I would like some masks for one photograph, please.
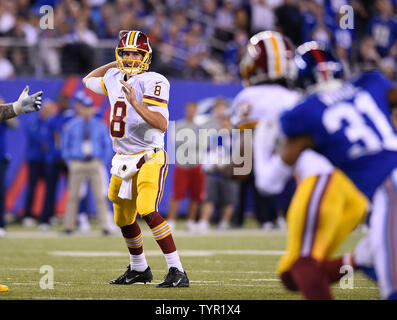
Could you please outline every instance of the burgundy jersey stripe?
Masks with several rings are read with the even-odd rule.
[[[144,98],[156,101],[162,103],[168,104],[168,101],[166,100],[151,96],[145,95],[142,97]]]

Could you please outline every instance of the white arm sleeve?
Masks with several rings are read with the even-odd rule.
[[[275,150],[279,131],[278,123],[275,121],[270,121],[266,122],[262,122],[255,127],[254,136],[254,141],[253,141],[255,153],[254,154],[254,167],[255,185],[260,192],[266,194],[279,194],[284,190],[285,186],[293,172],[293,168],[284,163],[278,154],[273,154]]]
[[[293,172],[293,167],[289,166],[283,162],[279,155],[277,154],[271,156],[271,157],[264,166],[261,167],[261,170],[257,170],[255,173],[255,184],[257,188],[261,193],[268,194],[280,194],[284,189],[288,181],[291,177]]]
[[[86,88],[98,94],[105,95],[106,95],[103,88],[103,81],[101,77],[91,77],[93,78],[89,78],[86,82]]]

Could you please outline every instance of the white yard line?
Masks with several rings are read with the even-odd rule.
[[[233,279],[223,280],[220,281],[216,280],[189,280],[192,286],[198,285],[203,286],[212,286],[235,287],[278,287],[282,284],[275,285],[269,284],[265,284],[235,283],[230,283],[225,281],[248,282],[275,282],[279,283],[281,281],[275,278],[253,279],[237,279]],[[38,286],[39,282],[37,281],[28,281],[24,282],[9,282],[6,284],[10,287],[17,286]],[[368,286],[355,286],[351,289],[346,289],[340,288],[337,284],[332,286],[333,289],[348,290],[356,290],[361,289],[374,290],[378,290],[378,287]],[[54,282],[54,287],[59,286],[72,286],[86,284],[82,282]],[[153,282],[144,284],[142,283],[137,283],[133,285],[147,285],[154,286],[161,282]],[[101,285],[108,284],[105,282],[94,282],[90,281],[89,284],[94,285]]]
[[[234,237],[247,236],[265,236],[263,237],[279,235],[282,236],[287,234],[282,231],[277,231],[265,232],[259,229],[233,229],[231,230],[222,231],[214,230],[210,230],[208,233],[202,234],[193,233],[181,230],[173,231],[173,236],[178,237],[219,237],[230,236]],[[36,231],[32,231],[8,231],[3,239],[36,238],[75,238],[80,237],[84,238],[91,237],[105,237],[98,231],[91,231],[87,233],[76,233],[69,235],[63,235],[56,231],[50,231],[44,232]],[[142,232],[144,237],[152,237],[151,231],[146,230]],[[105,236],[108,237],[121,237],[121,233],[114,233],[116,234]]]
[[[286,251],[276,250],[178,250],[179,255],[183,257],[200,257],[204,256],[227,255],[259,255],[263,256],[274,255],[278,256],[284,254]],[[126,256],[126,252],[112,251],[51,251],[47,253],[55,256],[62,256],[81,257],[85,258],[92,257],[107,257]],[[144,252],[148,256],[163,256],[162,252],[159,250],[148,250]]]

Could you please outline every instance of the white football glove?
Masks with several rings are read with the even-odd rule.
[[[13,108],[16,115],[33,112],[40,110],[42,101],[42,97],[41,96],[44,92],[40,91],[31,95],[28,95],[29,90],[29,86],[26,86],[17,101],[13,103]]]

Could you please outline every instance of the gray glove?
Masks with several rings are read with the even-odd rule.
[[[18,99],[18,101],[13,103],[13,107],[14,111],[17,115],[24,113],[28,113],[33,112],[40,110],[41,106],[42,99],[41,95],[44,93],[41,91],[28,96],[29,86],[26,86],[25,88]]]

